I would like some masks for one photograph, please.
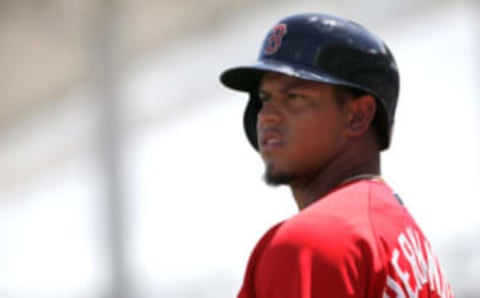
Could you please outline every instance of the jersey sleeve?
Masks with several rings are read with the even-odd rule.
[[[269,245],[265,246],[261,255],[257,257],[255,272],[251,272],[254,295],[245,297],[268,298],[327,298],[332,297],[339,298],[368,297],[369,280],[371,273],[371,263],[368,243],[356,235],[353,230],[336,222],[336,226],[327,226],[330,230],[311,229],[308,225],[302,225],[300,230],[294,228],[294,232],[288,231],[277,238],[273,237]]]

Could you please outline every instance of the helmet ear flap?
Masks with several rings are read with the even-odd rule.
[[[380,150],[384,150],[388,148],[390,144],[393,124],[393,119],[389,119],[388,113],[385,108],[381,102],[377,100],[377,111],[374,117],[373,121],[373,125],[376,130],[378,137],[379,135]]]
[[[243,122],[245,131],[248,139],[251,145],[258,151],[257,128],[257,119],[258,113],[262,106],[257,94],[253,92],[250,92],[250,97],[244,113]]]

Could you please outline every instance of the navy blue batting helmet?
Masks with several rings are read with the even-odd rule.
[[[267,71],[283,74],[303,79],[356,89],[369,94],[376,98],[377,104],[376,127],[380,137],[381,150],[389,147],[399,91],[399,74],[395,60],[390,50],[384,42],[359,24],[339,17],[323,14],[310,13],[290,16],[279,21],[268,33],[261,48],[257,62],[249,66],[241,66],[228,69],[222,73],[220,79],[223,84],[233,89],[248,92],[250,96],[244,115],[244,127],[249,141],[254,148],[258,150],[256,126],[257,122],[257,115],[261,107],[261,103],[258,99],[258,88],[262,74]]]

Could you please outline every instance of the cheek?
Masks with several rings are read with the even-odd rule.
[[[288,151],[288,157],[284,159],[279,165],[296,171],[305,172],[315,171],[324,166],[330,160],[335,157],[340,150],[342,145],[342,138],[337,125],[323,125],[319,127],[303,127],[292,139]]]
[[[336,147],[336,144],[342,140],[343,136],[343,125],[339,116],[333,112],[331,113],[323,113],[320,115],[316,114],[293,122],[291,128],[292,146],[306,154],[311,152],[316,153],[320,150],[327,150],[331,147]]]

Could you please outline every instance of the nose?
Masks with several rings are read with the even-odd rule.
[[[271,101],[264,102],[263,101],[262,106],[259,111],[257,120],[258,124],[267,124],[278,123],[282,121],[283,119],[283,115],[280,109],[275,102]]]

